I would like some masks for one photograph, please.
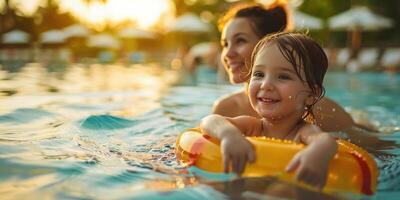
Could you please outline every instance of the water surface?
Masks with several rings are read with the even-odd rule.
[[[178,72],[162,68],[155,64],[126,66],[120,65],[71,65],[60,71],[53,71],[38,64],[29,64],[17,72],[0,71],[0,159],[0,194],[2,199],[159,199],[227,199],[231,198],[252,199],[319,199],[360,198],[351,194],[324,194],[298,187],[271,177],[239,179],[230,174],[208,174],[196,168],[185,169],[175,158],[174,148],[176,136],[185,129],[196,126],[201,118],[211,112],[211,106],[215,99],[230,92],[240,90],[241,86],[206,84],[187,86],[177,84]],[[341,104],[356,118],[361,121],[367,121],[381,132],[376,136],[393,144],[400,144],[400,108],[397,103],[400,96],[400,76],[374,73],[346,74],[332,72],[326,77],[327,95]],[[381,170],[377,194],[372,197],[362,197],[376,199],[392,199],[400,196],[400,147],[378,149],[372,152]]]

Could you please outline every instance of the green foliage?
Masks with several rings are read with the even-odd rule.
[[[61,29],[73,24],[76,23],[75,19],[68,13],[60,13],[59,8],[57,4],[50,4],[50,5],[44,8],[39,8],[37,12],[34,17],[35,18],[35,22],[37,26],[37,31],[42,32],[47,31],[53,29]]]
[[[394,21],[394,27],[389,29],[372,32],[363,32],[362,42],[364,46],[383,46],[400,45],[400,1],[396,0],[351,0],[353,1],[345,0],[304,0],[304,3],[301,5],[300,10],[311,15],[318,17],[326,21],[330,17],[350,9],[352,5],[361,5],[369,7],[374,13],[390,18]],[[338,31],[329,31],[325,29],[319,32],[312,33],[312,36],[324,42],[322,43],[338,46],[344,46],[348,41],[348,37],[346,33]]]

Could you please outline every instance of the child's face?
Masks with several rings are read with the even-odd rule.
[[[249,96],[251,105],[257,112],[261,116],[268,119],[279,119],[287,117],[301,118],[304,112],[305,105],[311,104],[313,101],[313,96],[310,89],[305,82],[301,81],[292,66],[284,57],[276,44],[267,44],[262,47],[255,57],[249,86]],[[301,69],[301,75],[304,81],[304,71]]]

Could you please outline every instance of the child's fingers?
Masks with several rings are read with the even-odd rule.
[[[232,162],[231,160],[232,166],[232,170],[233,172],[237,173],[237,157],[232,157]]]
[[[320,179],[317,184],[317,188],[320,190],[322,190],[324,187],[326,183],[326,177],[323,177],[325,178]]]
[[[224,173],[228,173],[229,171],[230,166],[230,162],[231,160],[229,155],[224,155],[226,156],[223,156],[224,172]]]
[[[320,190],[324,187],[326,179],[326,178],[321,175],[322,174],[316,173],[308,169],[303,169],[301,172],[303,173],[301,177],[301,181],[306,182],[306,183],[311,185],[315,187]]]
[[[304,176],[303,181],[310,185],[315,186],[319,185],[318,184],[319,178],[310,172],[308,171],[306,171]]]
[[[323,188],[324,181],[318,175],[311,172],[311,171],[304,169],[300,169],[299,167],[298,173],[296,176],[296,180],[304,182],[315,187],[320,190],[321,189]]]
[[[318,175],[309,174],[309,176],[307,178],[309,184],[314,186],[317,187],[319,186],[320,182],[320,177],[316,176]]]
[[[322,181],[321,183],[317,185],[317,187],[320,191],[321,190],[323,189],[325,185],[325,181]]]
[[[299,169],[297,171],[295,178],[297,181],[302,181],[308,183],[307,179],[306,181],[307,172],[301,169],[303,168],[299,167]]]
[[[237,170],[239,174],[242,174],[244,170],[246,162],[246,158],[247,157],[243,156],[239,158],[238,161],[238,168]]]
[[[320,190],[322,189],[324,185],[324,181],[320,179],[322,178],[313,176],[311,179],[312,179],[310,183],[309,184],[314,186],[316,189]]]
[[[255,153],[255,152],[256,151],[252,150],[250,152],[249,150],[247,157],[249,162],[252,163],[255,161],[255,156],[256,158]]]
[[[240,162],[240,157],[236,157],[234,158],[233,159],[233,171],[238,174],[240,174],[240,168],[241,162],[240,164],[241,160]]]
[[[294,157],[286,167],[285,170],[287,172],[291,172],[297,168],[300,164],[300,156],[298,156],[298,154],[295,156]]]

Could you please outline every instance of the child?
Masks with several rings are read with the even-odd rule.
[[[337,147],[336,141],[309,120],[313,118],[312,107],[324,95],[323,78],[327,69],[327,58],[321,47],[312,39],[302,34],[286,33],[280,33],[264,37],[256,46],[252,54],[250,79],[247,94],[252,107],[263,119],[247,116],[240,116],[232,118],[215,115],[208,116],[203,119],[200,126],[203,132],[221,140],[221,152],[223,156],[224,172],[232,170],[237,173],[242,173],[247,161],[252,162],[256,159],[252,144],[243,136],[263,136],[297,141],[307,144],[307,147],[295,155],[286,168],[287,173],[297,169],[296,179],[315,186],[320,189],[326,184],[327,172],[329,162],[336,153]]]

